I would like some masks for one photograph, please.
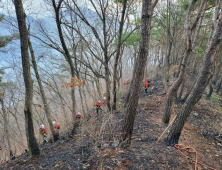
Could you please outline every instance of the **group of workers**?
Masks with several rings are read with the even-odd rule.
[[[47,137],[47,128],[42,124],[41,126],[40,124],[39,133],[43,136],[44,144],[48,142]],[[59,131],[60,127],[58,123],[55,121],[52,122],[52,123],[55,129],[56,134],[59,136]],[[76,115],[76,119],[81,119],[82,117],[80,112],[79,111]],[[1,147],[0,149],[1,151]]]
[[[47,137],[47,128],[42,124],[41,126],[40,124],[39,132],[43,137],[44,140],[44,144],[48,142]],[[59,131],[60,127],[58,123],[55,121],[52,122],[52,123],[55,129],[56,134],[59,136]]]
[[[43,137],[44,141],[45,142],[43,143],[48,142],[47,137],[47,131],[46,127],[42,124],[43,125],[40,125],[39,132]],[[102,110],[102,104],[100,100],[96,103],[95,102],[95,106],[97,114],[98,114],[99,110]],[[59,124],[55,121],[52,122],[52,123],[55,129],[57,135],[59,136],[59,131],[60,127]],[[148,79],[149,78],[146,78],[145,89],[145,95],[149,94],[148,93],[149,83],[150,83]],[[82,117],[80,112],[79,111],[76,115],[76,119],[81,119]],[[103,97],[103,104],[107,103],[106,102],[106,97]],[[130,82],[129,78],[126,82],[126,84],[130,83]],[[2,150],[1,146],[0,149],[1,150]]]

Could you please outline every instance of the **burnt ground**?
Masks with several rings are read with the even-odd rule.
[[[118,138],[120,134],[123,121],[123,114],[122,107],[116,112],[111,114],[101,113],[96,116],[92,109],[91,117],[88,121],[82,120],[76,130],[75,134],[66,136],[54,143],[47,144],[41,147],[41,157],[30,159],[27,153],[18,157],[14,160],[1,165],[0,169],[17,169],[21,170],[43,169],[47,170],[52,169],[101,169],[109,170],[114,169],[127,169],[138,170],[142,169],[167,170],[190,170],[195,169],[195,162],[191,159],[195,160],[195,153],[187,152],[182,150],[183,156],[176,147],[168,146],[164,143],[164,138],[167,134],[167,131],[157,143],[158,139],[167,126],[161,122],[164,110],[165,96],[161,95],[163,87],[162,78],[158,77],[150,81],[158,88],[154,90],[150,88],[148,97],[141,92],[139,103],[138,112],[135,120],[131,146],[127,149],[122,149],[117,147],[118,143]],[[202,98],[195,106],[183,130],[183,133],[180,138],[179,143],[185,147],[189,145],[197,151],[197,161],[216,170],[222,169],[222,106],[212,99],[206,100],[204,94]],[[196,170],[209,169],[208,167],[198,164]],[[176,112],[180,109],[181,104],[174,106]],[[190,148],[186,150],[192,151]]]

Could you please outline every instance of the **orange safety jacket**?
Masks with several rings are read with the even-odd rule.
[[[43,130],[42,128],[39,128],[39,131],[42,135],[47,136],[47,130],[44,126]]]
[[[54,126],[55,128],[55,130],[57,130],[59,129],[59,125],[56,121]]]

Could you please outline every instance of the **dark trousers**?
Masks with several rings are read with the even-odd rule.
[[[145,89],[145,94],[148,94],[148,92],[146,88]]]
[[[99,109],[102,110],[100,107],[97,107],[96,110],[98,115]]]

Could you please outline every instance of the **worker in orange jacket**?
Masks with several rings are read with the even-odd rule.
[[[148,93],[147,89],[149,88],[149,82],[148,78],[146,78],[145,91],[145,95],[149,94]]]
[[[60,127],[58,123],[55,121],[52,122],[52,123],[55,129],[57,135],[59,136],[59,131]]]
[[[101,107],[102,107],[101,101],[98,101],[95,105],[97,111],[97,115],[100,108],[102,111]]]
[[[48,143],[47,138],[47,130],[44,126],[43,123],[42,125],[40,125],[39,132],[43,137],[44,141],[44,145],[47,141]]]

